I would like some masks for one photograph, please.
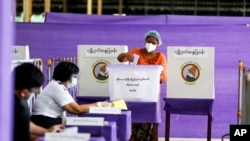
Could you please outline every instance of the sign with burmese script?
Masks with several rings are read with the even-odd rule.
[[[121,109],[120,108],[112,107],[90,107],[89,109],[89,113],[93,113],[106,114],[121,114]]]
[[[30,59],[30,57],[29,46],[25,45],[27,46],[13,46],[12,51],[12,60],[23,60]]]
[[[44,141],[89,141],[91,136],[90,133],[56,133],[46,132],[45,135],[45,137]]]
[[[104,118],[102,117],[67,117],[66,120],[66,125],[70,125],[83,126],[104,126]]]
[[[108,90],[108,86],[107,82],[109,78],[109,73],[107,70],[107,65],[112,64],[120,64],[120,63],[117,59],[117,58],[120,53],[124,53],[128,51],[128,47],[125,45],[78,45],[78,65],[80,69],[79,88],[79,95],[82,96],[99,96],[108,97],[109,95]]]
[[[160,86],[160,75],[163,68],[159,65],[128,65],[115,64],[111,65],[108,65],[107,69],[108,69],[110,77],[109,80],[109,88],[110,98],[112,101],[116,100],[123,99],[126,101],[143,101],[158,102],[159,98]]]
[[[167,51],[168,68],[167,81],[167,91],[166,98],[183,98],[204,99],[214,99],[214,47],[202,47],[196,46],[198,47],[188,46],[168,46]]]

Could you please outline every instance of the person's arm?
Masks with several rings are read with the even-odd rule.
[[[132,54],[128,53],[122,53],[118,55],[117,60],[120,62],[127,62],[125,61],[133,62],[134,58]]]
[[[110,107],[113,105],[109,102],[105,101],[100,101],[102,102],[98,102],[89,104],[83,104],[79,105],[75,102],[70,103],[64,106],[63,105],[64,110],[65,110],[70,113],[73,114],[77,114],[89,112],[89,108],[92,107]]]
[[[63,106],[63,109],[69,113],[73,114],[77,114],[89,112],[89,108],[92,107],[96,107],[97,105],[97,103],[85,104],[80,105],[75,102],[70,102],[72,103],[66,104],[67,105]]]
[[[160,63],[162,65],[163,69],[160,76],[160,83],[165,83],[167,79],[167,63],[166,56],[164,55],[162,55]]]

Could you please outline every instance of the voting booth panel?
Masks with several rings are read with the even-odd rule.
[[[129,65],[119,64],[115,64],[113,65],[108,65],[107,70],[108,68],[109,74],[109,88],[110,100],[114,101],[115,100],[123,99],[126,101],[134,101],[141,102],[139,101],[148,102],[158,102],[159,98],[160,88],[160,75],[163,68],[159,65]]]
[[[245,124],[250,124],[250,103],[249,105],[250,101],[250,67],[245,65],[244,65],[243,61],[239,61],[239,69],[238,84],[239,88],[238,89],[238,112],[237,114],[238,124],[247,125]]]
[[[48,63],[47,66],[47,82],[48,80],[47,84],[48,83],[52,80],[53,74],[53,72],[57,64],[62,61],[66,61],[71,62],[77,65],[78,59],[77,57],[63,57],[61,58],[50,58],[47,63]],[[74,99],[78,94],[78,91],[79,87],[78,89],[79,84],[78,86],[74,87],[68,89],[69,93],[73,96]]]
[[[104,97],[108,97],[109,95],[108,87],[109,73],[107,69],[107,65],[112,64],[122,64],[117,60],[117,56],[121,53],[124,53],[128,51],[128,47],[125,45],[78,45],[78,65],[80,69],[80,76],[78,81],[79,85],[79,96],[86,96],[99,97],[97,96]]]
[[[205,99],[214,99],[215,95],[214,94],[214,47],[203,47],[181,46],[168,46],[167,49],[168,71],[167,78],[167,92],[166,97],[169,98]]]
[[[30,59],[30,57],[29,46],[27,45],[21,46],[23,45],[15,45],[14,47],[13,45],[12,54],[12,59],[15,60],[23,60]]]

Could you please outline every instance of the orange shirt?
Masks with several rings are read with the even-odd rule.
[[[138,61],[137,64],[142,65],[162,65],[163,69],[162,73],[161,71],[161,75],[160,77],[161,83],[165,83],[166,82],[167,74],[167,64],[166,57],[163,53],[159,52],[158,51],[155,57],[156,58],[150,59],[146,58],[143,54],[143,48],[135,48],[131,50],[128,53],[132,54],[136,54],[140,56]]]

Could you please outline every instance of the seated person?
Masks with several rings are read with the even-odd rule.
[[[50,127],[47,129],[39,126],[30,121],[30,111],[28,105],[27,100],[31,94],[32,93],[38,90],[41,86],[44,80],[44,77],[42,73],[37,67],[30,63],[24,63],[14,68],[13,72],[14,82],[14,89],[15,87],[14,94],[14,121],[13,128],[14,130],[13,141],[30,141],[32,137],[43,136],[47,132],[58,132],[62,130],[64,128],[60,125],[57,125]]]
[[[89,107],[95,107],[99,105],[105,104],[105,102],[100,102],[88,104],[84,104],[80,105],[75,101],[69,92],[68,89],[69,88],[75,87],[77,84],[77,76],[79,72],[79,70],[78,66],[73,63],[65,61],[61,61],[63,62],[58,63],[55,68],[53,74],[53,80],[50,81],[48,85],[44,88],[37,98],[34,104],[32,111],[31,121],[45,128],[47,128],[53,125],[62,123],[62,118],[64,110],[65,111],[71,114],[76,114],[85,113],[89,111]]]

